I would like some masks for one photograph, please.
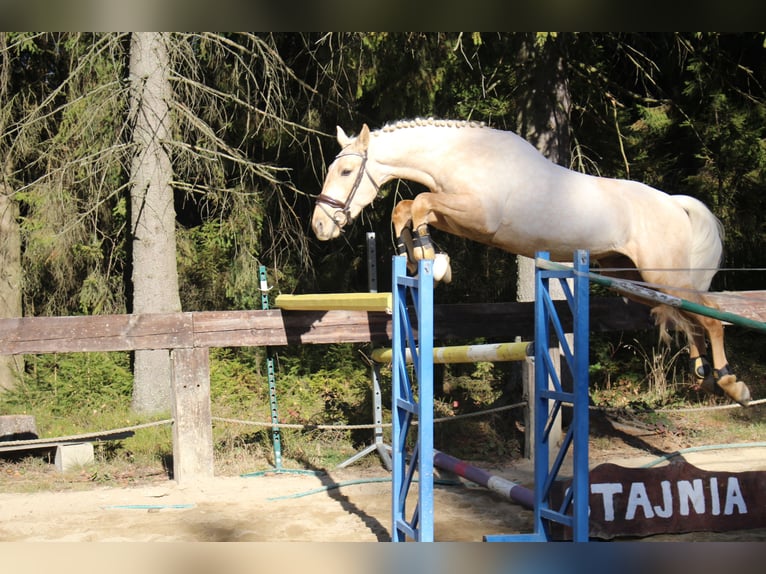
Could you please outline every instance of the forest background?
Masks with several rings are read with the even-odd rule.
[[[259,266],[267,266],[272,301],[275,294],[366,291],[368,287],[365,233],[377,233],[379,284],[388,284],[393,247],[389,217],[396,201],[421,191],[415,184],[399,181],[385,186],[378,201],[340,239],[322,244],[310,234],[310,215],[327,166],[338,151],[335,125],[355,134],[365,121],[373,129],[403,118],[430,117],[472,120],[520,133],[554,161],[587,173],[638,180],[663,190],[698,197],[720,218],[726,231],[724,270],[715,277],[712,290],[763,289],[766,157],[766,33],[132,33],[1,33],[0,37],[0,311],[2,317],[247,309],[261,308]],[[0,413],[33,413],[44,435],[95,430],[161,417],[169,410],[169,363],[166,351],[51,355],[0,358]],[[276,349],[282,422],[369,424],[370,384],[363,346],[337,345]],[[592,350],[592,389],[606,400],[660,405],[699,399],[687,389],[685,354],[656,347],[656,332],[595,335]],[[512,301],[521,296],[516,256],[434,231],[434,239],[453,258],[454,283],[439,287],[439,303]],[[269,421],[264,349],[218,349],[212,356],[213,415]],[[518,378],[511,366],[483,364],[445,367],[438,407],[443,414],[458,414],[517,401],[520,397]],[[306,431],[286,435],[286,450],[294,459],[311,459],[326,444],[323,456],[341,458],[369,438],[369,431],[325,433]],[[518,449],[518,421],[496,416],[463,434],[482,455],[515,454]],[[758,341],[732,327],[728,333],[735,370],[758,389],[765,379],[756,366],[766,359]],[[221,426],[216,429],[218,448],[270,449],[266,431]],[[140,446],[129,442],[117,456],[134,457]],[[160,444],[149,449],[157,456],[170,449]],[[144,444],[157,444],[155,433]]]

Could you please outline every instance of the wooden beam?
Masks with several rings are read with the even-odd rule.
[[[391,336],[391,317],[384,312],[344,310],[316,311],[287,311],[273,309],[246,311],[216,311],[161,314],[10,318],[0,320],[0,354],[24,354],[111,351],[129,351],[141,349],[167,349],[201,347],[279,346],[300,344],[355,343],[371,342],[387,344]],[[533,338],[533,303],[437,304],[434,309],[434,336],[440,342],[464,341],[481,337],[491,340],[510,340],[517,336]],[[654,327],[648,307],[616,297],[591,297],[591,332],[644,330]],[[722,309],[756,320],[766,321],[766,291],[708,293],[708,297]],[[564,328],[568,330],[568,313],[562,310],[560,314]],[[564,309],[565,301],[556,301],[555,305]]]
[[[214,473],[212,421],[210,395],[209,348],[197,348],[195,349],[176,349],[171,352],[172,368],[172,415],[174,420],[173,429],[173,478],[180,483],[192,481],[196,479],[212,477]]]
[[[32,317],[0,319],[0,353],[13,354],[26,354],[68,352],[112,351],[147,349],[167,349],[193,346],[193,332],[192,313],[164,313],[160,314],[140,314],[46,317]]]
[[[232,346],[279,346],[299,344],[355,343],[375,341],[385,342],[390,340],[390,316],[382,312],[350,311],[337,310],[325,311],[284,311],[276,309],[263,311],[237,311],[199,312],[194,314],[194,336],[195,346],[223,347]]]

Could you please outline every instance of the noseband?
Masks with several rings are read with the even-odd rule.
[[[352,152],[347,153],[342,153],[335,157],[335,161],[342,157],[353,155],[361,157],[362,159],[358,172],[350,192],[345,201],[338,200],[323,194],[319,195],[316,200],[316,205],[326,205],[336,210],[332,215],[331,219],[337,224],[336,214],[339,212],[343,214],[345,221],[342,226],[351,221],[350,210],[350,206],[356,193],[360,185],[364,174],[366,174],[376,191],[376,195],[379,191],[379,187],[366,168],[367,156],[366,151],[364,154]]]

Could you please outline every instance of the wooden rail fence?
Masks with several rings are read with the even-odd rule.
[[[173,364],[173,477],[181,483],[213,475],[212,417],[210,403],[209,354],[210,347],[266,346],[273,347],[301,344],[368,343],[391,344],[391,317],[384,312],[352,311],[288,311],[274,310],[191,312],[161,314],[7,318],[0,320],[0,355],[83,352],[129,351],[149,349],[169,349]],[[508,341],[516,337],[533,337],[533,303],[437,304],[434,309],[434,339],[444,342],[481,338]],[[591,331],[639,330],[653,327],[647,307],[615,297],[592,297],[591,304]],[[723,310],[761,321],[766,320],[766,291],[712,294]]]

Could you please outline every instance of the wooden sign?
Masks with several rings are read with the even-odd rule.
[[[766,527],[766,471],[725,472],[703,470],[679,458],[670,464],[651,468],[628,468],[613,464],[602,464],[591,470],[589,477],[589,533],[591,538],[611,539],[620,536],[644,536],[663,533],[718,532]],[[553,538],[571,539],[571,529],[557,525],[550,530]],[[560,484],[556,492],[552,491],[552,504],[557,505],[572,481]]]

